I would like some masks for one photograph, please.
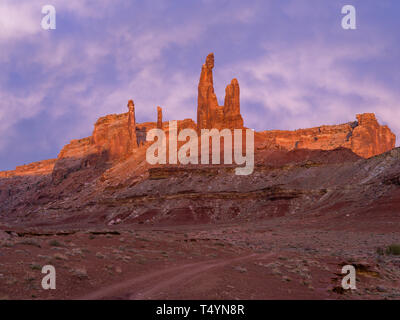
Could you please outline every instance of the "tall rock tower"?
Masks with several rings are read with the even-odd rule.
[[[157,127],[158,129],[162,129],[163,127],[162,113],[162,109],[159,105],[157,108]]]
[[[138,147],[136,133],[136,126],[135,113],[135,109],[133,100],[129,100],[127,106],[129,110],[128,113],[128,130],[129,136],[128,153],[132,148],[136,148]]]
[[[235,77],[231,82],[226,88],[225,92],[224,111],[224,124],[226,128],[232,129],[239,128],[243,128],[243,119],[240,113],[240,90],[238,81]]]
[[[199,129],[212,127],[213,117],[216,110],[218,106],[217,98],[214,91],[213,82],[213,74],[212,70],[214,67],[214,55],[215,54],[211,53],[207,56],[205,64],[203,64],[198,87],[198,98],[197,121],[198,127]]]

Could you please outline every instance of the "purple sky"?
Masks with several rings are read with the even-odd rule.
[[[400,0],[329,0],[247,0],[161,0],[132,1],[48,0],[44,1],[0,0],[0,170],[12,169],[17,165],[54,157],[69,140],[89,136],[98,117],[108,114],[126,112],[127,99],[135,99],[137,121],[156,121],[156,105],[163,106],[164,120],[190,118],[196,119],[197,87],[201,66],[209,52],[215,53],[214,85],[220,104],[223,104],[225,87],[234,76],[239,80],[241,91],[241,108],[246,126],[259,130],[304,128],[324,124],[336,124],[355,120],[355,113],[375,112],[380,122],[389,125],[396,135],[400,135]],[[41,7],[46,4],[53,4],[57,11],[57,29],[48,31],[41,29]],[[355,5],[357,12],[357,30],[344,30],[341,26],[341,7],[346,4]]]

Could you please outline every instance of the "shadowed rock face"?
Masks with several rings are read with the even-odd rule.
[[[71,220],[81,227],[95,224],[106,225],[114,223],[177,224],[196,223],[197,216],[202,223],[239,221],[297,214],[334,215],[340,210],[341,214],[357,212],[361,213],[381,199],[388,199],[384,202],[389,205],[393,199],[393,212],[397,214],[399,195],[400,150],[396,149],[372,159],[362,159],[346,148],[328,151],[299,149],[291,151],[256,150],[256,166],[253,174],[248,176],[236,176],[232,165],[209,166],[149,166],[144,159],[146,148],[139,147],[133,156],[110,167],[103,167],[89,165],[70,172],[56,184],[46,175],[12,177],[0,180],[0,198],[3,213],[0,222],[34,225],[50,220],[55,225],[63,225]]]
[[[243,128],[243,120],[240,113],[240,94],[239,85],[237,79],[233,79],[231,83],[226,88],[226,93],[224,106],[219,106],[214,90],[213,83],[213,75],[212,70],[214,67],[214,56],[212,52],[207,56],[205,64],[203,64],[198,87],[198,98],[197,121],[198,129],[220,129],[229,128],[227,129]]]

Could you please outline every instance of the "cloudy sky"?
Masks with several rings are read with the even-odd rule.
[[[375,112],[380,122],[389,125],[396,134],[400,135],[400,1],[396,0],[246,0],[149,0],[143,1],[121,0],[45,0],[0,0],[0,170],[12,169],[18,165],[49,158],[55,158],[63,145],[74,139],[89,136],[98,117],[108,114],[125,112],[128,99],[135,99],[137,121],[156,121],[156,105],[164,107],[164,119],[196,118],[197,85],[202,63],[209,52],[215,53],[214,85],[219,101],[223,104],[225,86],[235,76],[241,85],[241,107],[246,126],[259,130],[274,129],[293,129],[354,121],[356,113]],[[357,30],[344,30],[341,26],[341,8],[347,4],[355,5],[357,15]],[[41,29],[42,5],[51,4],[56,8],[56,30]]]

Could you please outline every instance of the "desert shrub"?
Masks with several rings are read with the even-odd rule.
[[[5,247],[9,248],[14,247],[14,243],[6,241],[5,242],[1,242],[0,245],[0,247]]]
[[[35,239],[27,238],[28,239],[24,239],[18,242],[18,244],[34,246],[40,248],[41,248],[41,247],[40,243],[36,240]]]
[[[31,269],[34,270],[41,270],[42,269],[41,266],[35,263],[31,263],[30,266]]]
[[[50,240],[49,243],[50,246],[58,247],[62,247],[63,245],[64,244],[59,241],[54,239],[52,240]]]
[[[377,254],[381,256],[384,255],[385,251],[384,248],[380,247],[379,246],[376,250]]]
[[[386,249],[386,253],[388,254],[395,255],[400,255],[400,244],[393,244],[389,245]]]

